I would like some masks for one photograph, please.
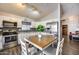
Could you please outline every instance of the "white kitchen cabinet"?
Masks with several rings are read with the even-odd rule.
[[[0,18],[0,27],[3,27],[2,20],[3,20],[1,16]]]
[[[27,33],[26,32],[22,32],[18,34],[18,44],[20,44],[19,40],[21,39],[22,40],[27,37]]]
[[[19,20],[17,22],[17,27],[20,28],[22,27],[22,22],[23,21]]]
[[[20,32],[18,35],[18,44],[20,44],[20,40],[22,39],[22,34]]]
[[[22,21],[22,30],[30,30],[31,26],[31,22],[27,21]]]
[[[3,49],[3,39],[1,35],[0,38],[0,50]]]

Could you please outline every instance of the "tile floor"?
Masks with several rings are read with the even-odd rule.
[[[0,55],[20,55],[21,54],[21,50],[20,46],[16,46],[14,47],[5,49],[1,51],[0,50]]]
[[[68,40],[68,38],[66,36],[64,37],[65,39],[63,50],[63,55],[79,55],[79,41],[72,40]]]

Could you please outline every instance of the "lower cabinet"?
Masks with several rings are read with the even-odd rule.
[[[22,39],[22,34],[20,32],[18,35],[18,44],[20,44],[20,39]]]
[[[19,33],[18,34],[18,44],[20,44],[19,40],[21,39],[22,41],[25,37],[26,39],[27,33],[25,32],[26,33],[23,32]]]
[[[0,38],[0,50],[3,49],[3,39],[1,35]]]

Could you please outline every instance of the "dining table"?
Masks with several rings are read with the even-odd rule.
[[[27,42],[37,48],[42,51],[55,42],[56,42],[56,38],[55,40],[54,36],[50,35],[42,35],[42,37],[40,41],[39,40],[38,36],[34,35],[36,36],[32,35],[34,36],[29,36],[29,38],[27,40],[25,37],[26,42]]]

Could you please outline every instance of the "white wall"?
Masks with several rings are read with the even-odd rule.
[[[74,34],[75,31],[79,31],[79,16],[69,16],[69,17],[65,19],[66,20],[62,22],[62,25],[68,25],[68,35],[69,33],[69,32],[73,32]]]
[[[57,19],[51,19],[53,20],[49,19],[45,21],[44,20],[39,22],[32,22],[32,24],[35,28],[36,27],[40,24],[45,25],[43,26],[47,27],[46,23],[51,22],[57,22]]]
[[[41,21],[39,22],[34,22],[34,27],[36,27],[41,24],[42,25],[46,27],[46,23]]]

